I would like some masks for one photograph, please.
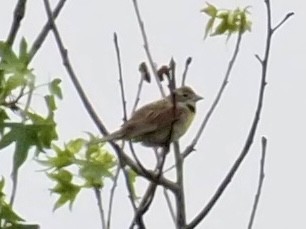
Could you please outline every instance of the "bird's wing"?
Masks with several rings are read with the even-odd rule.
[[[164,103],[156,103],[150,104],[142,108],[136,112],[130,120],[126,122],[123,126],[126,132],[126,135],[130,138],[134,138],[163,128],[169,126],[174,122],[180,118],[184,113],[184,109],[178,105],[174,116],[172,103],[166,102]]]

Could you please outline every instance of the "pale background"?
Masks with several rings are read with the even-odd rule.
[[[268,74],[268,85],[262,117],[252,149],[229,187],[216,206],[199,228],[220,229],[227,228],[246,229],[258,180],[260,153],[260,136],[265,135],[268,139],[268,147],[266,165],[266,178],[254,228],[306,228],[305,213],[306,208],[305,123],[306,110],[305,106],[306,64],[305,1],[293,0],[291,1],[272,1],[273,22],[278,22],[291,10],[296,14],[275,34]],[[58,27],[68,50],[75,70],[101,118],[110,130],[116,129],[122,122],[122,111],[118,83],[118,73],[113,42],[113,32],[118,32],[129,110],[132,107],[139,79],[138,64],[146,58],[140,33],[131,1],[93,1],[75,0],[67,2],[57,21]],[[197,151],[187,159],[185,172],[186,196],[188,219],[192,218],[203,206],[214,192],[241,150],[252,120],[257,99],[260,76],[260,66],[254,55],[263,53],[265,39],[265,1],[211,0],[212,4],[225,8],[251,5],[253,32],[245,35],[240,53],[225,94],[197,147]],[[182,146],[189,142],[213,100],[223,77],[233,48],[234,38],[226,44],[224,38],[209,38],[203,42],[204,26],[208,18],[199,12],[206,2],[202,0],[175,1],[154,0],[156,1],[140,1],[139,5],[145,24],[154,61],[159,64],[166,64],[172,56],[178,64],[178,76],[182,71],[186,57],[193,56],[187,82],[206,99],[199,103],[197,116],[190,130],[181,141]],[[92,191],[81,192],[74,204],[72,212],[66,206],[52,213],[52,208],[56,199],[55,195],[50,196],[49,189],[53,185],[40,170],[41,166],[29,160],[21,169],[20,179],[15,208],[27,221],[40,223],[42,229],[85,228],[101,228],[95,199]],[[51,33],[31,65],[35,70],[39,83],[48,81],[55,77],[61,77],[63,81],[64,100],[60,102],[57,117],[59,134],[62,141],[81,136],[85,137],[84,131],[98,132],[82,105],[64,69]],[[27,13],[17,40],[23,35],[31,45],[46,20],[46,16],[42,1],[28,1]],[[172,222],[160,191],[145,219],[149,228],[173,228]],[[123,182],[118,187],[113,220],[113,228],[127,228],[132,212]],[[0,0],[0,39],[5,39],[10,28],[15,1],[9,0]],[[7,194],[11,186],[9,179],[12,155],[9,149],[1,152],[1,162],[0,173],[7,178]],[[160,98],[159,92],[154,84],[145,85],[141,104]],[[138,152],[146,165],[151,166],[152,152],[139,147]],[[37,110],[41,112],[43,101],[41,96],[37,95],[34,101]],[[144,187],[140,181],[139,193]]]

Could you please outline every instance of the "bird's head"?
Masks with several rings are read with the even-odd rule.
[[[195,93],[190,87],[186,86],[183,86],[174,90],[176,102],[180,103],[181,102],[186,103],[190,103],[194,104],[198,101],[203,99],[204,98],[200,96]],[[171,99],[172,97],[171,95],[167,95],[168,99]]]

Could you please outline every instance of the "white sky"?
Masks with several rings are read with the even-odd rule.
[[[294,11],[295,15],[276,33],[273,41],[266,97],[262,117],[253,146],[247,158],[219,202],[199,228],[220,229],[227,228],[244,229],[247,225],[254,196],[257,187],[260,152],[260,136],[265,135],[268,139],[268,147],[266,163],[266,177],[254,228],[275,228],[282,229],[306,227],[304,216],[306,206],[305,161],[305,120],[306,114],[305,103],[306,67],[305,60],[306,46],[305,19],[305,2],[297,0],[290,1],[272,1],[273,22],[278,22],[289,12]],[[113,42],[113,32],[118,32],[129,110],[132,107],[139,79],[138,64],[146,58],[141,37],[133,8],[132,1],[91,1],[75,0],[67,2],[57,22],[60,32],[68,50],[74,68],[77,74],[100,116],[110,130],[115,130],[122,122],[122,113],[118,83],[118,73]],[[253,32],[245,35],[240,53],[225,94],[198,145],[197,150],[186,162],[185,174],[185,182],[188,220],[192,219],[205,204],[221,181],[240,152],[250,126],[256,104],[260,77],[260,66],[253,54],[263,54],[265,31],[265,12],[264,1],[213,0],[209,2],[223,8],[251,5]],[[213,100],[224,74],[233,49],[234,39],[226,43],[224,38],[209,38],[204,42],[202,38],[207,17],[199,12],[206,2],[201,0],[178,1],[170,0],[156,0],[154,1],[140,1],[140,8],[145,24],[154,61],[160,65],[168,63],[170,58],[174,57],[177,63],[178,73],[182,72],[186,57],[193,56],[187,81],[205,100],[199,103],[197,116],[190,130],[181,141],[182,147],[189,142]],[[19,187],[15,206],[18,211],[27,221],[40,223],[42,229],[85,228],[100,228],[100,223],[93,191],[81,192],[74,204],[72,213],[65,206],[52,214],[52,208],[57,196],[50,197],[48,189],[53,185],[40,170],[41,166],[29,160],[21,169]],[[57,117],[59,134],[62,141],[81,136],[85,137],[84,130],[98,133],[82,105],[62,65],[52,34],[46,41],[32,63],[39,84],[58,76],[63,79],[64,100],[60,102]],[[27,14],[18,37],[24,36],[31,45],[46,20],[45,12],[42,1],[28,1]],[[113,228],[125,228],[129,225],[132,212],[123,181],[118,187],[114,213]],[[159,192],[150,212],[145,218],[149,228],[173,228],[172,223],[161,192]],[[11,22],[15,1],[1,0],[0,7],[0,39],[6,38]],[[8,194],[11,186],[9,179],[12,154],[8,150],[1,153],[1,164],[0,171],[7,179]],[[157,99],[160,95],[154,83],[145,85],[141,104]],[[152,166],[153,155],[150,150],[137,147],[141,158],[147,166]],[[41,110],[42,99],[38,95],[34,101],[37,110]],[[140,181],[138,190],[140,194],[144,187]]]

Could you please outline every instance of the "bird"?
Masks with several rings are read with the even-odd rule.
[[[101,138],[101,142],[105,142],[115,140],[130,140],[133,142],[139,142],[148,147],[164,147],[177,140],[185,134],[193,120],[196,113],[196,103],[204,98],[195,93],[189,86],[183,86],[176,89],[166,97],[157,101],[147,104],[135,111],[129,119],[116,131],[108,135]]]

